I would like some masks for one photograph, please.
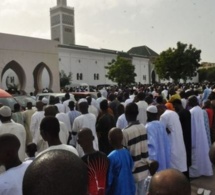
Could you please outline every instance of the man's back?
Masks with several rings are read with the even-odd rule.
[[[165,128],[163,124],[159,121],[152,121],[146,124],[146,125],[148,141],[149,159],[158,161],[159,165],[158,171],[170,168],[170,144],[168,136]]]
[[[14,167],[8,170],[0,175],[0,194],[3,195],[22,195],[22,183],[25,171],[32,161],[27,161],[25,162],[24,162],[20,165],[16,167]]]
[[[137,120],[139,120],[139,122],[145,125],[147,120],[147,117],[146,110],[148,106],[148,104],[144,101],[140,101],[136,103],[138,107],[139,113],[137,117]]]
[[[144,179],[148,176],[148,167],[147,163],[148,155],[147,136],[145,126],[136,122],[123,129],[123,145],[127,147],[130,152],[131,155],[134,162],[133,177],[134,175],[135,182],[138,182]]]

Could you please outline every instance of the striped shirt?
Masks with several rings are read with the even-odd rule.
[[[133,175],[136,183],[137,182],[144,180],[149,174],[148,169],[148,164],[147,162],[148,158],[148,154],[147,135],[146,130],[143,124],[138,123],[140,122],[137,122],[130,124],[124,129],[123,130],[123,145],[129,150],[131,155],[134,162]]]

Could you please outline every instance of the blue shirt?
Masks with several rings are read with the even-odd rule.
[[[148,123],[147,122],[146,127],[148,138],[148,145],[149,159],[158,161],[159,165],[158,171],[159,171],[170,168],[170,142],[168,136],[168,135],[164,126],[160,121],[152,121]]]
[[[109,162],[110,162],[107,181],[106,195],[135,195],[135,184],[134,179],[132,173],[133,165],[133,161],[128,150],[124,148],[123,149],[117,150],[112,151],[108,156]]]

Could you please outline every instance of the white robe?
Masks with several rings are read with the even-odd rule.
[[[170,110],[166,110],[160,117],[160,121],[164,124],[166,128],[168,128],[171,133],[169,134],[170,144],[170,167],[178,170],[182,172],[188,171],[187,170],[187,163],[185,146],[183,136],[182,129],[178,114],[175,112]]]
[[[68,114],[64,113],[59,113],[55,115],[57,116],[56,117],[57,119],[65,124],[69,132],[71,132],[71,127],[70,120]]]
[[[44,117],[44,111],[37,111],[32,115],[31,119],[30,130],[31,130],[33,142],[37,145],[37,150],[38,152],[42,151],[47,148],[47,144],[45,144],[40,134],[40,124],[42,120]]]
[[[213,171],[211,162],[210,161],[208,153],[209,153],[209,146],[206,132],[204,122],[203,110],[198,106],[195,106],[190,110],[191,114],[191,121],[192,141],[192,164],[189,170],[190,172],[190,177],[198,177],[203,175],[205,176],[209,176],[213,175]]]
[[[58,103],[54,105],[57,106],[59,112],[62,113],[60,112],[65,112],[65,107],[62,103]]]
[[[83,128],[87,128],[91,129],[92,133],[94,137],[93,146],[95,150],[99,150],[98,145],[98,140],[96,132],[95,123],[96,125],[96,118],[93,114],[89,113],[87,114],[83,114],[75,118],[73,125],[72,131],[77,133]],[[77,142],[76,144],[76,138],[74,135],[73,138],[72,143],[75,145],[80,157],[81,157],[85,154],[84,153],[81,147]]]
[[[20,160],[23,161],[25,160],[25,155],[26,139],[26,132],[23,125],[22,125],[14,122],[11,122],[7,123],[2,123],[2,125],[0,125],[0,135],[6,134],[10,133],[8,134],[12,134],[14,135],[19,139],[20,143],[21,144],[18,152]]]
[[[137,120],[144,125],[146,124],[147,120],[147,115],[146,110],[148,106],[147,102],[143,101],[140,101],[135,104],[137,104],[139,113],[138,112]]]
[[[60,128],[59,137],[62,144],[67,144],[69,136],[69,132],[66,126],[63,122],[59,121],[60,125]]]

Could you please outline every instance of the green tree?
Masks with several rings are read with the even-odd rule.
[[[127,59],[117,56],[117,59],[112,61],[107,64],[109,65],[105,67],[108,71],[106,77],[112,81],[117,83],[120,86],[125,86],[130,84],[135,83],[135,79],[136,75],[135,71],[135,67],[136,66],[132,65],[131,60]]]
[[[62,88],[66,86],[66,85],[70,85],[72,81],[72,74],[70,71],[68,75],[66,75],[66,74],[62,69],[59,74],[60,78],[60,87]]]
[[[180,42],[177,43],[177,48],[170,48],[165,51],[161,52],[161,54],[155,59],[154,63],[156,72],[161,79],[168,79],[172,78],[175,82],[179,81],[179,79],[183,79],[186,82],[187,79],[191,79],[192,77],[197,75],[197,71],[200,65],[199,63],[201,59],[200,57],[201,51],[202,50],[198,50],[191,45],[184,44]]]

